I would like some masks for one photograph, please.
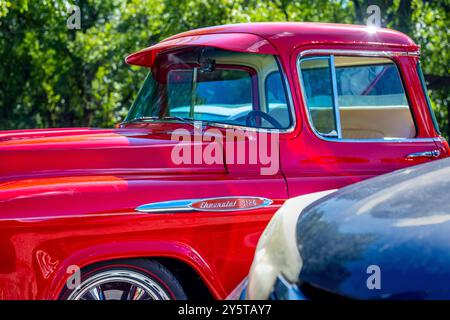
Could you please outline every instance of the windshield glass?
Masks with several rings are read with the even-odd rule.
[[[160,54],[150,72],[147,76],[125,121],[179,121],[183,119],[205,121],[209,123],[228,124],[248,127],[285,129],[291,127],[291,119],[286,92],[284,77],[274,56],[257,54],[241,53],[203,47],[195,48],[190,47]]]

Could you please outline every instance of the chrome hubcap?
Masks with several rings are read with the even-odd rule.
[[[111,270],[99,273],[87,279],[81,283],[79,287],[72,292],[67,300],[170,300],[169,296],[162,286],[156,282],[140,273],[127,270]]]

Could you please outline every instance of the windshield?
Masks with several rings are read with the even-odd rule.
[[[147,76],[125,121],[166,121],[195,120],[213,123],[263,128],[285,129],[291,126],[291,119],[284,79],[275,57],[271,55],[240,53],[203,47],[195,48],[190,47],[163,53],[158,56],[155,64]]]

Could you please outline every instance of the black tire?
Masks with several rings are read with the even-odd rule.
[[[76,288],[70,290],[68,285],[65,286],[60,296],[60,300],[116,300],[120,299],[124,300],[133,300],[141,298],[137,300],[186,300],[187,296],[180,284],[170,271],[156,261],[144,259],[127,259],[125,260],[117,260],[98,263],[82,269],[80,285]]]

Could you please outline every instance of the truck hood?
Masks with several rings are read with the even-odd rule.
[[[301,281],[326,292],[345,297],[360,299],[450,299],[450,291],[446,284],[450,276],[449,266],[450,258],[450,209],[448,205],[448,192],[450,185],[450,158],[400,170],[389,174],[376,177],[341,189],[335,193],[320,199],[302,212],[297,225],[297,244],[304,263],[300,276]]]
[[[96,129],[82,128],[30,130],[0,131],[0,182],[22,179],[85,175],[144,174],[168,174],[226,172],[223,164],[204,165],[200,164],[177,164],[172,161],[171,155],[174,148],[180,141],[171,139],[171,132],[163,126],[141,129]]]

